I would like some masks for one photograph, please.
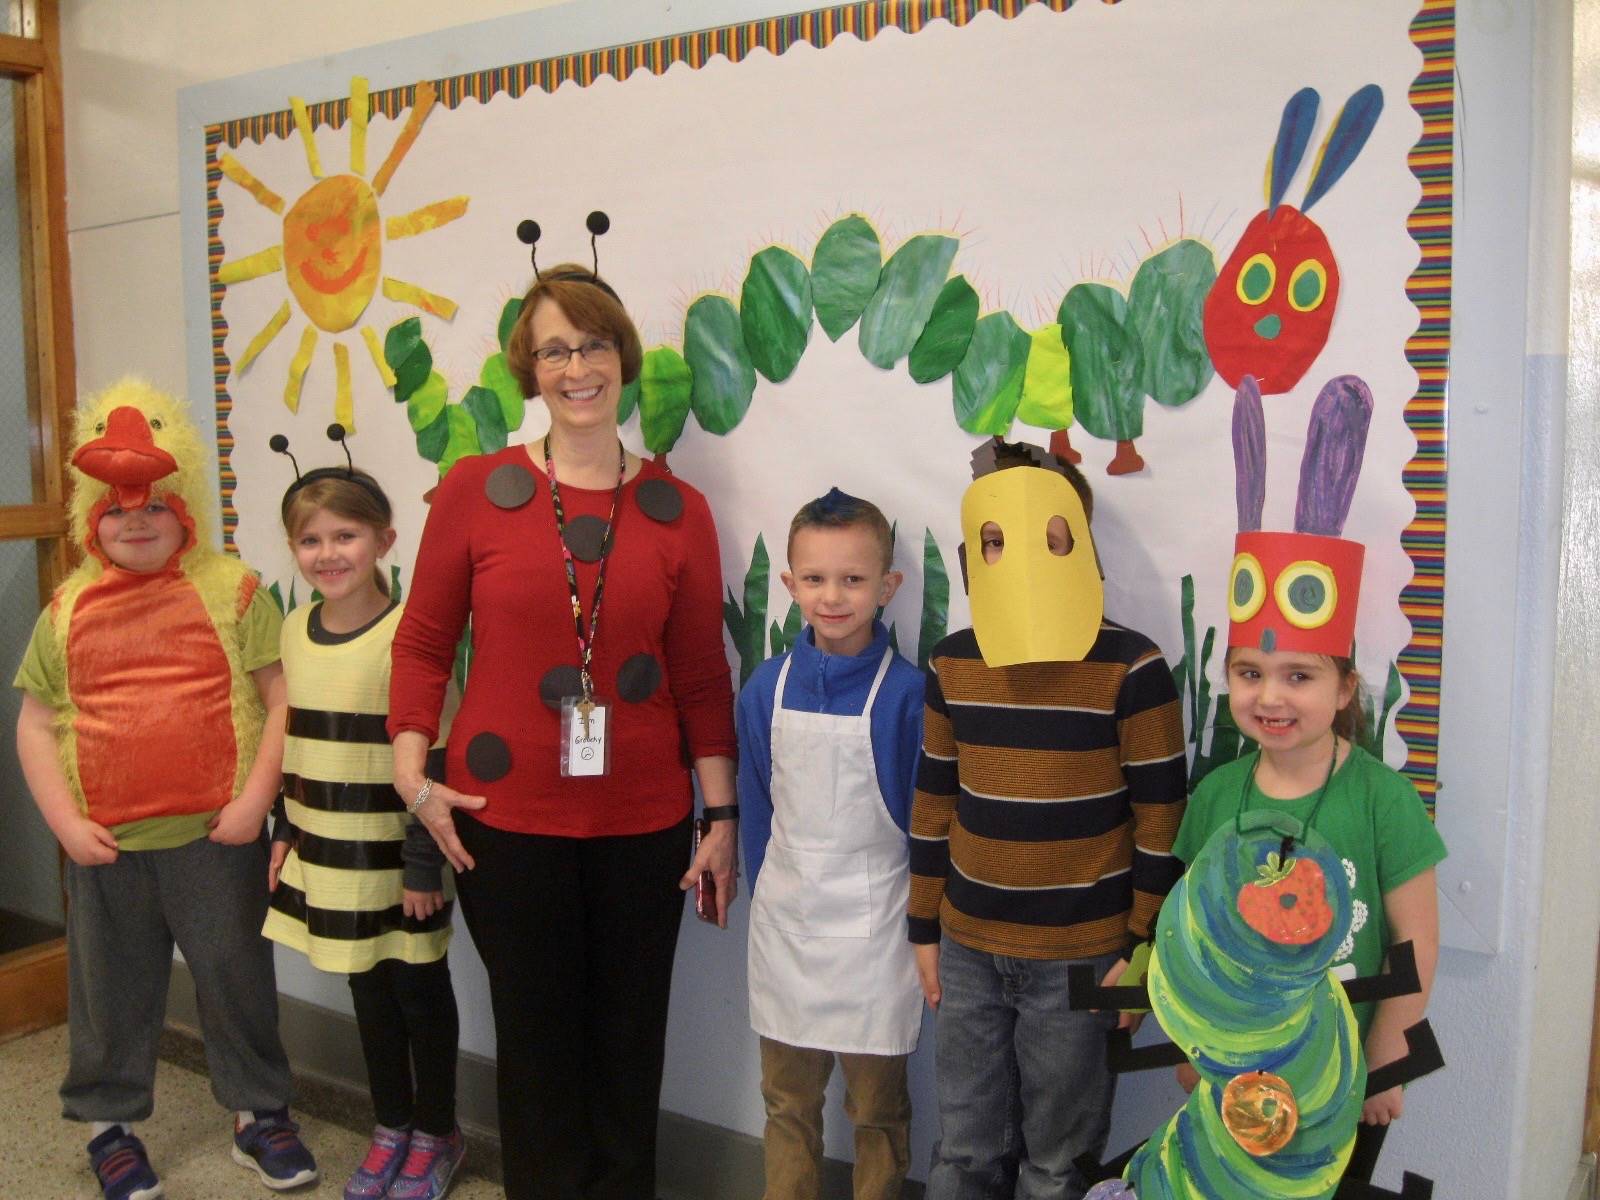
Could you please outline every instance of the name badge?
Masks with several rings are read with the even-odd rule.
[[[566,777],[603,776],[609,773],[609,741],[608,737],[610,706],[606,703],[569,696],[563,698],[561,713],[561,776]]]

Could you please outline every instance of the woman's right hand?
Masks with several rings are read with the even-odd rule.
[[[462,844],[456,831],[453,814],[454,809],[480,810],[488,804],[486,797],[479,795],[465,795],[435,780],[425,801],[415,811],[414,815],[426,828],[452,867],[458,872],[472,869],[476,864]],[[410,783],[397,781],[396,788],[409,807],[416,799],[424,783],[422,778]]]

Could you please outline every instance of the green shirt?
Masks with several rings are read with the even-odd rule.
[[[1356,745],[1351,751],[1329,780],[1327,794],[1316,815],[1315,827],[1341,855],[1350,882],[1354,909],[1351,935],[1337,950],[1332,968],[1342,979],[1379,973],[1391,937],[1382,897],[1446,857],[1446,849],[1412,783]],[[1256,755],[1250,755],[1213,770],[1202,781],[1190,800],[1172,852],[1186,864],[1191,863],[1210,836],[1241,812],[1241,793],[1247,788],[1243,810],[1270,809],[1307,821],[1317,800],[1317,792],[1289,800],[1266,797],[1253,782]],[[1368,1031],[1374,1004],[1354,1006],[1363,1038]]]
[[[39,616],[12,685],[58,711],[70,703],[66,674],[65,649],[56,634],[48,606]],[[206,836],[212,812],[140,819],[113,826],[110,831],[117,840],[119,850],[150,850],[174,848]],[[248,672],[278,662],[282,617],[266,589],[257,588],[236,630],[242,642],[241,662]]]

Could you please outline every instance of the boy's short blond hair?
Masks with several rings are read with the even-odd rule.
[[[804,504],[791,521],[786,548],[786,556],[792,559],[794,539],[801,530],[809,528],[844,528],[859,526],[866,528],[879,544],[886,574],[893,567],[893,536],[889,523],[880,509],[873,503],[847,494],[835,486],[827,493]]]

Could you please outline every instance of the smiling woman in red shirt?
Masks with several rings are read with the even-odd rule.
[[[734,886],[734,820],[714,821],[691,862],[692,769],[710,817],[734,817],[732,687],[721,634],[721,571],[714,524],[703,496],[659,466],[624,451],[617,434],[620,391],[641,369],[639,336],[612,289],[588,269],[566,264],[543,272],[526,297],[508,345],[508,360],[526,395],[544,398],[551,432],[537,443],[458,461],[435,494],[394,648],[389,729],[395,748],[395,786],[458,868],[461,909],[489,976],[498,1050],[499,1109],[505,1184],[509,1198],[654,1197],[655,1133],[671,972],[685,889],[708,870],[716,880],[718,923],[724,925]],[[463,703],[450,729],[445,782],[425,776],[425,751],[434,737],[458,639],[470,616],[473,652]]]

